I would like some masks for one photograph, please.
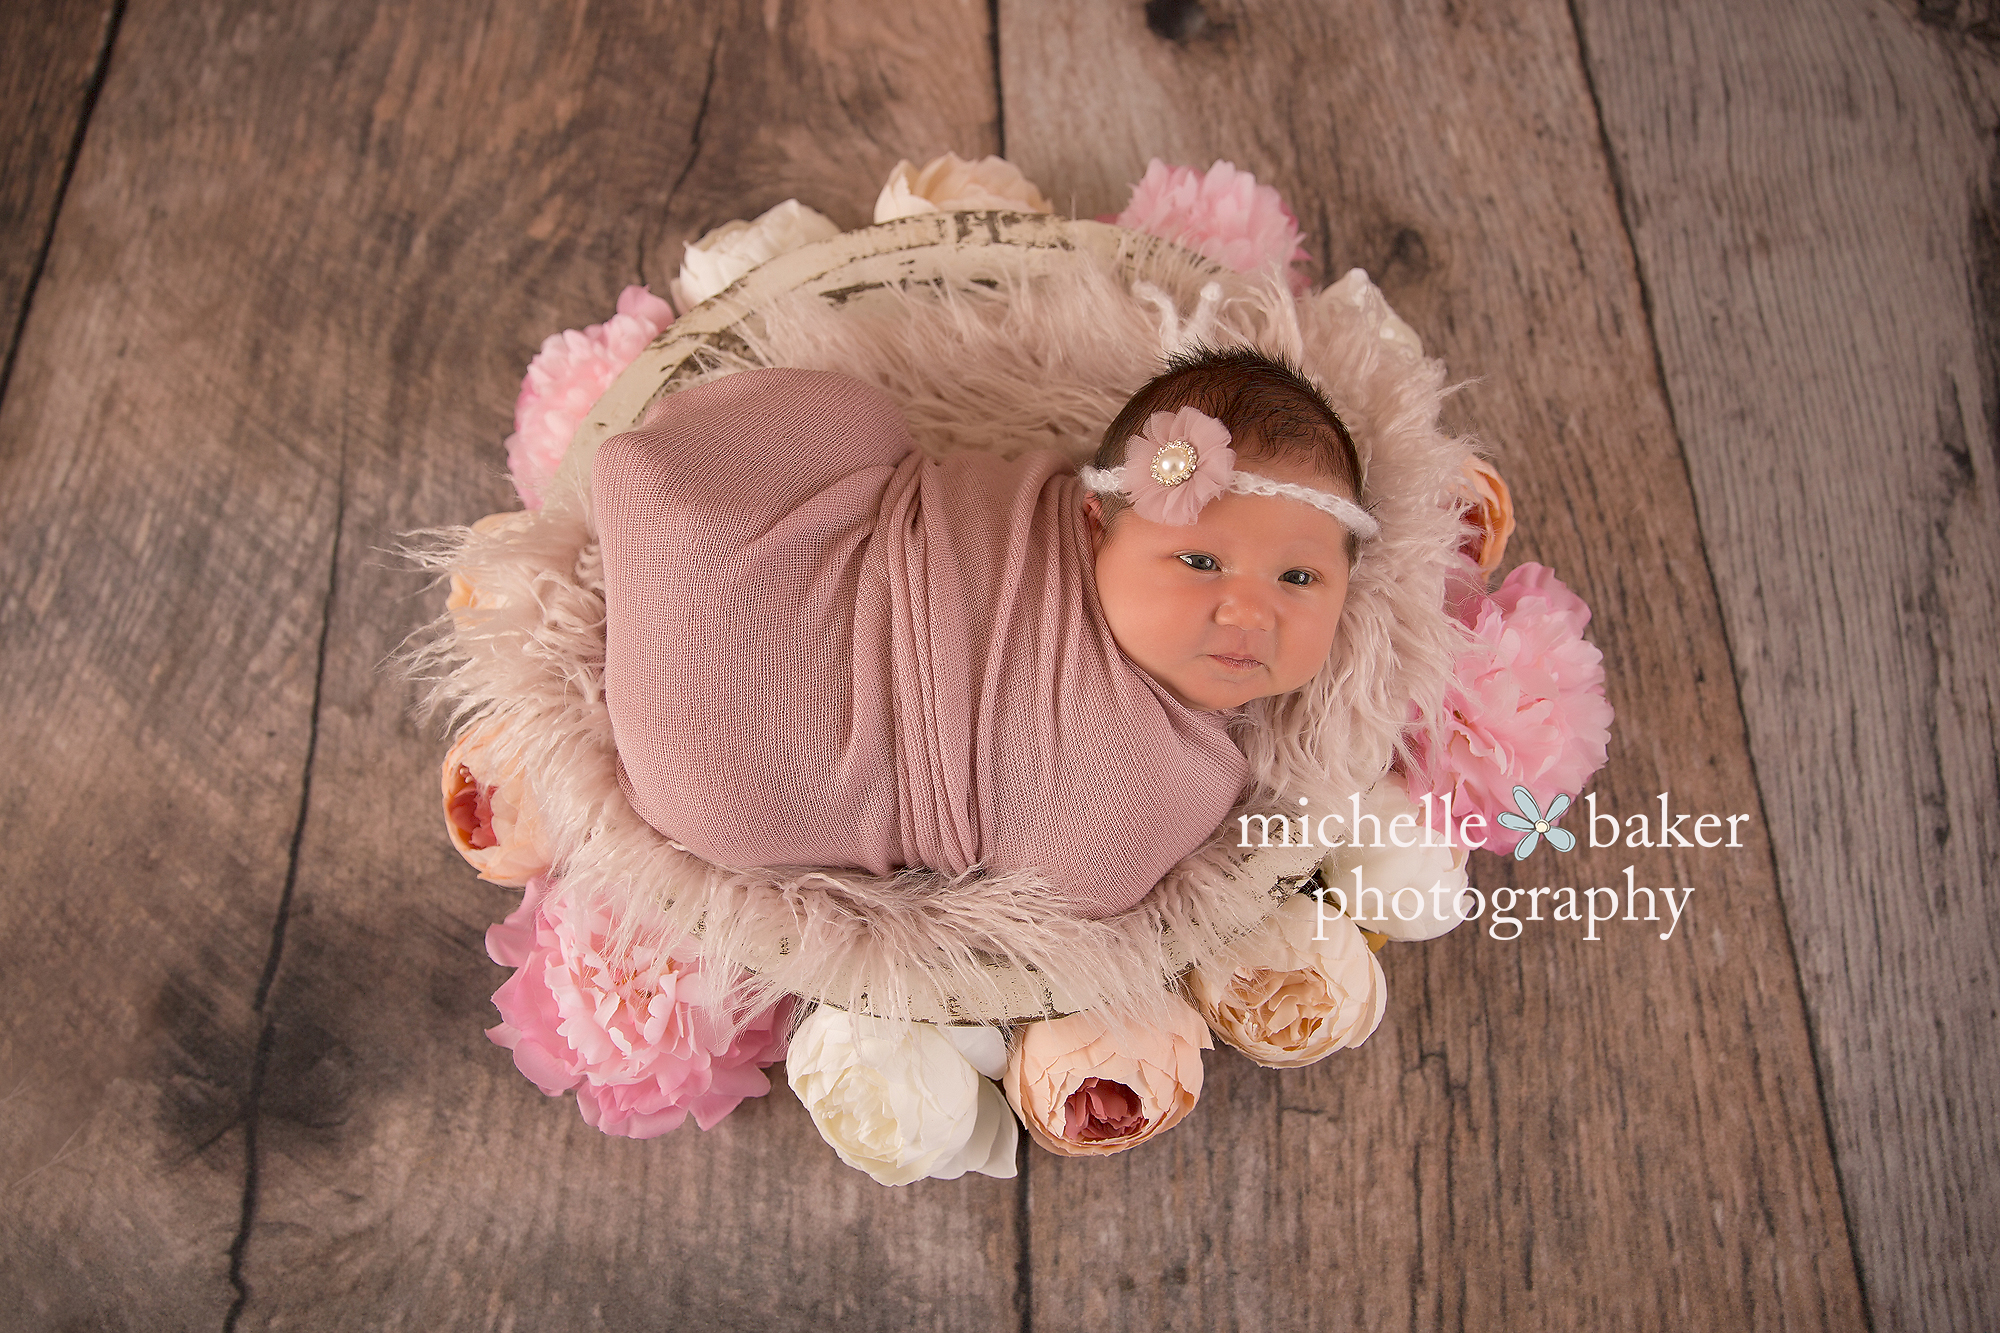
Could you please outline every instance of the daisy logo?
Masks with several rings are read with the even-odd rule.
[[[1512,791],[1518,811],[1504,811],[1498,814],[1497,821],[1501,826],[1523,834],[1513,850],[1514,859],[1523,860],[1532,853],[1543,838],[1559,851],[1567,852],[1575,847],[1576,837],[1566,830],[1554,827],[1554,822],[1566,812],[1572,802],[1568,794],[1557,794],[1545,813],[1539,809],[1530,791],[1522,786],[1515,786]]]

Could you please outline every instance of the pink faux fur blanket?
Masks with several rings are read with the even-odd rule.
[[[710,862],[727,866],[845,866],[881,876],[911,866],[946,872],[1038,870],[1086,919],[1129,909],[1215,831],[1242,791],[1249,769],[1222,715],[1188,709],[1121,655],[1097,602],[1091,546],[1071,463],[1046,451],[1010,461],[982,451],[929,459],[916,450],[897,404],[879,389],[838,373],[772,368],[746,372],[662,398],[639,428],[604,443],[591,482],[605,576],[605,691],[627,799],[648,824]]]

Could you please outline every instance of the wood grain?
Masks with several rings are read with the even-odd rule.
[[[1716,576],[1828,1093],[1830,1115],[1875,1329],[1976,1330],[2000,1324],[1992,1261],[2000,1251],[2000,1083],[1989,1056],[2000,1036],[1993,995],[2000,966],[2000,775],[1993,762],[2000,731],[2000,535],[1995,442],[2000,433],[2000,159],[1994,156],[1995,33],[1981,6],[1923,5],[1907,15],[1879,5],[1649,7],[1589,0],[1578,8],[1659,336],[1660,356]]]
[[[1389,952],[1390,1016],[1366,1048],[1301,1073],[1270,1074],[1219,1055],[1204,1105],[1167,1140],[1104,1171],[1097,1163],[1035,1163],[1031,1247],[1036,1318],[1060,1325],[1082,1310],[1093,1327],[1854,1328],[1862,1313],[1768,846],[1754,818],[1742,849],[1543,851],[1521,865],[1481,858],[1481,885],[1619,885],[1629,863],[1641,884],[1697,885],[1693,913],[1665,943],[1642,924],[1622,925],[1597,942],[1544,919],[1511,943],[1473,931]],[[1721,623],[1577,44],[1563,5],[1527,0],[1475,8],[1427,4],[1326,13],[1311,5],[1204,4],[1200,29],[1181,42],[1149,33],[1140,10],[1011,3],[1001,10],[1009,153],[1030,176],[1085,214],[1117,209],[1150,155],[1201,165],[1225,156],[1277,186],[1296,207],[1328,277],[1361,264],[1458,375],[1478,377],[1454,402],[1459,421],[1494,446],[1524,515],[1515,555],[1548,563],[1593,605],[1618,717],[1609,764],[1593,787],[1603,810],[1637,814],[1668,790],[1678,808],[1753,815],[1758,806]]]
[[[4,392],[8,367],[34,281],[43,260],[73,152],[85,122],[91,95],[113,34],[115,5],[108,0],[56,0],[41,5],[16,4],[0,12],[0,124],[8,127],[0,140],[0,392]]]
[[[324,372],[333,302],[301,303],[317,273],[302,242],[328,204],[319,163],[295,150],[296,110],[272,76],[266,106],[228,117],[162,114],[198,104],[197,84],[243,78],[258,59],[254,28],[216,46],[199,23],[175,45],[143,7],[128,15],[127,41],[186,59],[122,65],[100,99],[63,206],[0,418],[0,699],[9,723],[0,787],[8,886],[1,898],[8,1002],[0,1026],[5,1204],[0,1210],[0,1287],[29,1327],[217,1328],[235,1296],[229,1274],[244,1188],[246,1103],[261,1026],[254,1007],[297,828],[338,493],[340,384]]]
[[[967,1328],[1014,1321],[1016,1188],[984,1178],[888,1191],[839,1163],[783,1086],[705,1135],[692,1126],[643,1144],[608,1138],[582,1123],[572,1103],[544,1098],[481,1033],[497,1019],[487,997],[507,976],[483,957],[482,930],[512,907],[509,893],[478,882],[446,845],[436,793],[441,737],[407,720],[413,692],[385,664],[405,634],[442,610],[442,597],[384,553],[407,531],[513,507],[498,449],[523,362],[546,332],[603,318],[624,281],[670,277],[683,238],[796,194],[848,225],[862,223],[898,155],[989,149],[994,117],[983,8],[858,4],[593,7],[585,23],[505,3],[477,17],[385,5],[353,20],[317,98],[337,108],[317,149],[344,181],[345,205],[330,227],[325,288],[342,293],[352,331],[320,376],[343,386],[346,484],[309,814],[284,952],[270,1003],[274,1037],[261,1106],[256,1210],[246,1254],[244,1327],[360,1327],[400,1318],[410,1327]],[[326,37],[298,27],[276,36],[279,68],[310,68]],[[348,148],[355,124],[369,126],[362,151]]]

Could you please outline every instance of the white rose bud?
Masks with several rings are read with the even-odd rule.
[[[676,306],[683,313],[720,292],[759,265],[783,253],[838,235],[840,229],[827,217],[793,199],[782,202],[750,222],[735,219],[711,230],[696,241],[687,244],[679,277],[669,286]]]
[[[945,1031],[932,1024],[855,1015],[822,1004],[792,1036],[786,1061],[788,1083],[822,1135],[843,1161],[884,1185],[901,1185],[925,1178],[955,1179],[969,1171],[1001,1178],[1014,1177],[1018,1124],[999,1088],[982,1076]],[[958,1037],[984,1058],[991,1043],[978,1036],[986,1028],[961,1031]]]
[[[1433,829],[1425,831],[1423,806],[1409,798],[1402,776],[1390,772],[1362,799],[1361,812],[1379,817],[1382,846],[1375,846],[1375,824],[1367,825],[1365,843],[1336,847],[1322,862],[1329,906],[1338,905],[1367,929],[1404,942],[1440,937],[1463,920],[1461,898],[1467,886],[1467,850],[1462,846],[1445,847],[1446,833],[1439,816]],[[1391,830],[1396,816],[1410,816],[1400,830]],[[1402,847],[1393,845],[1397,837],[1418,845]]]
[[[948,152],[919,170],[906,160],[898,162],[878,198],[873,219],[877,223],[934,212],[1001,210],[1018,212],[1051,213],[1054,207],[1016,167],[996,155],[969,163]]]

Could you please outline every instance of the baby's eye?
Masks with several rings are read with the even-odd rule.
[[[1213,556],[1203,553],[1189,552],[1180,554],[1176,557],[1191,568],[1205,572],[1213,572],[1219,570],[1220,566]]]
[[[1281,580],[1302,587],[1309,586],[1317,581],[1317,576],[1312,571],[1303,569],[1293,569],[1280,576]]]

